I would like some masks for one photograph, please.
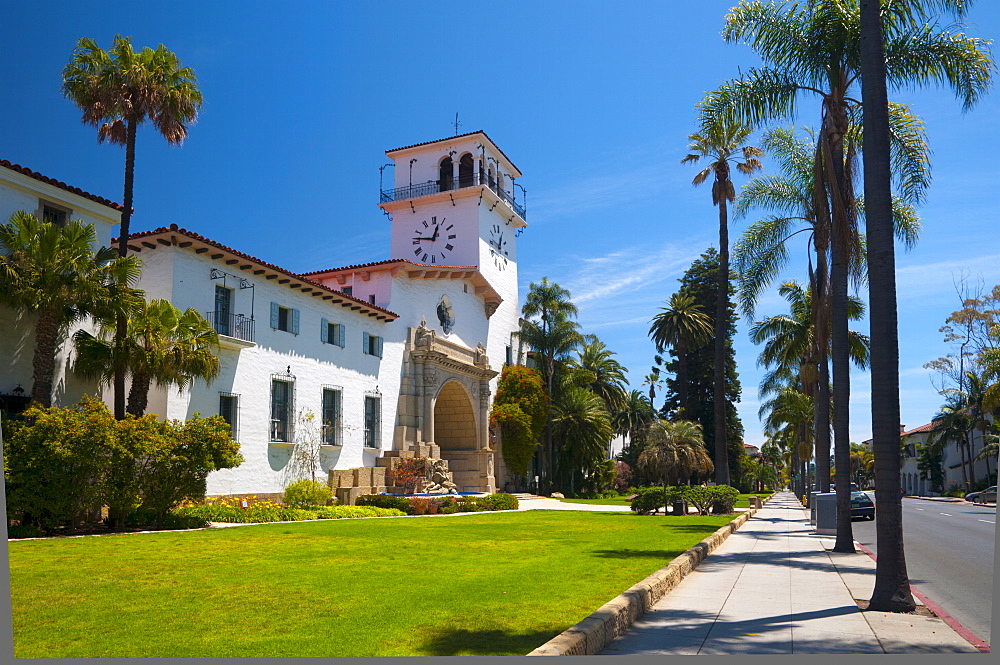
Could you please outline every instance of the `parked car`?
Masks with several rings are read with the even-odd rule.
[[[992,486],[978,492],[972,492],[965,495],[966,500],[976,503],[997,503],[997,486]]]
[[[860,517],[866,519],[875,520],[875,504],[865,492],[857,491],[851,493],[851,518]]]

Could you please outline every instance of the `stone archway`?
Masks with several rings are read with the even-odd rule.
[[[456,379],[445,381],[434,401],[433,414],[435,443],[439,447],[441,458],[447,460],[449,469],[452,473],[453,480],[460,489],[475,488],[480,484],[479,454],[479,433],[472,401],[462,383]]]
[[[434,416],[435,442],[440,448],[442,453],[456,451],[473,451],[478,449],[478,435],[476,421],[471,401],[460,381],[450,380],[443,385],[434,402]]]

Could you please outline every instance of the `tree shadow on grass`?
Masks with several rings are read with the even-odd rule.
[[[420,653],[438,656],[449,656],[464,655],[468,656],[505,655],[523,656],[559,634],[559,630],[536,631],[524,633],[509,632],[502,630],[473,630],[458,628],[440,630],[421,645]]]

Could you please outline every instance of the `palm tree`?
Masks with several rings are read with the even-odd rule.
[[[688,479],[692,474],[710,473],[714,467],[705,447],[701,425],[692,421],[683,420],[675,421],[657,420],[650,425],[646,437],[648,445],[639,457],[639,465],[650,477],[661,477],[664,488],[670,484],[679,484]]]
[[[550,399],[554,399],[554,379],[557,368],[557,361],[565,357],[583,339],[577,330],[577,324],[569,319],[576,316],[577,309],[570,299],[569,291],[543,277],[539,284],[531,283],[522,312],[524,319],[518,334],[521,340],[541,356],[541,369],[546,382],[546,389]],[[545,466],[547,477],[552,483],[556,464],[552,440],[552,412],[550,411],[546,427]]]
[[[18,311],[34,314],[36,318],[34,340],[32,398],[46,407],[51,406],[56,353],[69,325],[87,315],[105,314],[133,306],[138,294],[127,287],[138,279],[139,263],[132,256],[122,260],[111,248],[96,249],[97,235],[94,226],[73,220],[63,227],[40,221],[26,211],[16,211],[0,229],[0,302]],[[124,298],[110,299],[108,289],[111,284],[121,285]]]
[[[161,44],[155,50],[147,47],[136,53],[133,49],[130,38],[116,35],[112,48],[105,52],[90,38],[81,38],[63,72],[62,92],[81,110],[84,123],[98,128],[98,141],[126,146],[123,202],[118,247],[120,256],[126,257],[132,212],[136,137],[138,126],[149,120],[169,144],[181,144],[187,134],[188,126],[194,123],[202,101],[193,70],[182,66],[177,56]],[[123,419],[125,414],[125,373],[119,368],[114,379],[114,409],[116,418]],[[127,332],[125,318],[119,315],[116,325],[116,341],[122,346]]]
[[[761,168],[759,158],[763,153],[759,148],[743,144],[753,130],[734,122],[706,122],[703,130],[690,135],[689,153],[681,163],[697,163],[703,159],[710,161],[708,166],[697,174],[693,181],[696,186],[705,182],[711,172],[715,175],[712,188],[713,204],[719,206],[719,253],[718,300],[715,324],[714,408],[715,456],[716,483],[729,484],[726,417],[725,346],[729,312],[729,289],[730,283],[727,203],[735,199],[735,192],[730,176],[730,162],[735,162],[738,171],[747,175]],[[733,159],[737,152],[742,153],[743,162]]]
[[[799,477],[795,492],[800,496],[805,493],[806,483],[804,478],[808,460],[812,457],[815,437],[814,407],[813,398],[794,387],[786,387],[761,404],[758,412],[763,421],[764,432],[775,442],[786,447],[791,453],[792,460],[791,467]]]
[[[570,357],[566,364],[570,370],[585,370],[593,374],[594,379],[585,386],[603,400],[609,413],[613,413],[622,407],[625,401],[627,380],[625,375],[627,370],[621,363],[614,359],[615,353],[607,348],[596,335],[584,335],[581,344],[576,350],[576,357]]]
[[[751,208],[763,208],[775,213],[751,225],[734,249],[737,271],[740,277],[740,299],[744,314],[751,317],[760,294],[768,287],[788,261],[789,255],[786,243],[798,233],[809,233],[810,291],[813,297],[811,314],[817,334],[816,343],[819,380],[814,385],[820,393],[827,393],[829,380],[829,330],[830,318],[828,256],[831,221],[829,211],[819,214],[815,192],[816,166],[814,135],[807,130],[807,138],[800,137],[793,129],[777,128],[764,133],[761,143],[780,164],[781,174],[756,177],[744,187],[736,211],[737,217],[744,217]],[[928,149],[918,121],[900,107],[895,116],[898,162],[909,167],[912,174],[903,181],[909,187],[915,187],[925,176]],[[828,490],[830,399],[814,395],[817,411],[817,471],[820,491]],[[915,242],[919,228],[918,216],[914,208],[898,197],[894,202],[895,223],[898,237],[910,248]],[[860,253],[850,253],[847,271],[856,275],[863,275],[863,261]],[[846,415],[844,409],[840,413],[840,424],[843,429]],[[846,445],[839,445],[837,454],[843,454]],[[852,245],[862,243],[859,238],[849,240]],[[812,270],[813,255],[816,262],[816,271]],[[839,443],[846,444],[843,431]]]
[[[602,399],[582,386],[566,385],[559,393],[552,405],[552,428],[554,436],[560,441],[559,451],[561,462],[560,467],[567,480],[570,493],[575,491],[577,479],[607,458],[606,451],[614,433],[607,410]]]
[[[74,371],[88,377],[108,381],[113,378],[113,368],[120,363],[125,364],[132,379],[128,399],[127,412],[138,418],[145,413],[151,384],[183,388],[196,379],[210,381],[218,375],[220,367],[218,358],[212,351],[218,347],[218,334],[210,323],[193,307],[181,312],[167,300],[156,299],[141,307],[129,318],[124,359],[115,359],[116,344],[107,340],[113,330],[114,321],[106,321],[99,338],[82,329],[75,336],[77,355]]]
[[[655,412],[649,400],[639,390],[632,390],[627,394],[621,407],[612,413],[612,424],[617,435],[625,437],[631,441],[634,436],[644,429],[647,425],[655,420]]]
[[[743,2],[729,12],[723,34],[726,41],[746,41],[763,59],[764,67],[749,69],[746,74],[721,86],[703,105],[707,123],[729,120],[753,124],[795,115],[800,94],[820,94],[824,121],[817,144],[817,204],[829,207],[832,221],[831,250],[831,312],[834,355],[835,401],[841,405],[835,420],[835,440],[846,435],[846,386],[836,386],[847,380],[846,329],[847,257],[859,248],[849,242],[856,219],[852,214],[853,155],[843,149],[851,114],[858,111],[849,94],[860,74],[860,19],[857,1],[819,0],[806,4],[781,5],[759,1]],[[994,67],[985,44],[929,20],[929,9],[941,6],[960,16],[968,3],[949,0],[889,3],[881,14],[882,40],[873,32],[866,33],[885,49],[879,87],[888,79],[897,87],[947,82],[969,108],[988,87]],[[912,609],[914,603],[899,571],[905,571],[902,552],[900,500],[892,490],[881,493],[887,510],[880,509],[880,526],[885,538],[894,533],[892,563],[882,565],[884,572],[873,599],[880,609]],[[883,449],[880,466],[886,468],[885,487],[899,485],[895,458],[896,443],[886,420],[880,433]],[[874,192],[878,214],[888,228],[892,204],[879,198],[890,196],[883,187]],[[885,277],[886,245],[892,241],[890,233],[876,240],[879,277]],[[838,492],[838,510],[846,510],[849,500],[848,487]],[[895,379],[880,371],[878,379],[896,382],[895,398],[898,403],[898,364]],[[888,114],[888,105],[884,97],[872,104]],[[880,300],[875,312],[889,306],[894,314],[894,302]],[[882,140],[892,140],[886,125],[882,126]],[[892,348],[896,333],[889,333],[887,344]],[[899,412],[873,409],[881,415]],[[885,350],[898,361],[898,351]],[[880,140],[866,132],[866,139]]]
[[[649,390],[649,401],[652,406],[655,399],[656,389],[664,385],[664,380],[660,375],[660,369],[657,367],[652,367],[650,372],[644,376],[642,386],[648,386]]]
[[[659,354],[668,347],[673,349],[678,358],[678,370],[677,375],[679,404],[678,417],[687,418],[688,394],[687,363],[689,351],[706,344],[711,337],[713,332],[711,319],[695,301],[693,295],[679,293],[672,294],[668,307],[662,307],[660,313],[653,318],[648,334],[656,346]]]

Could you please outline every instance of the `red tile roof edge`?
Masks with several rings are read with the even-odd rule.
[[[30,177],[91,200],[113,209],[120,211],[125,210],[122,205],[105,198],[89,193],[78,188],[68,185],[65,183],[43,175],[24,166],[13,163],[5,159],[0,159],[0,166],[4,167]]]
[[[932,422],[902,433],[900,436],[910,435],[911,434],[929,432],[935,430],[939,425],[941,421],[932,421]]]
[[[416,263],[407,259],[389,259],[385,260],[367,263],[302,273],[299,275],[308,276],[333,273],[356,270],[379,266],[384,266],[399,263],[404,263],[421,268],[460,270],[478,270],[477,266],[454,266],[434,264],[424,264]]]
[[[504,152],[496,142],[483,130],[477,130],[475,131],[435,140],[428,141],[392,149],[384,151],[386,155],[395,152],[417,147],[429,145],[450,140],[472,136],[476,134],[480,134],[484,135],[512,166],[520,173],[520,170]]]
[[[130,234],[129,241],[140,238],[167,233],[178,233],[218,248],[281,273],[308,283],[313,286],[326,290],[353,301],[366,307],[386,314],[394,318],[398,318],[399,314],[366,301],[361,300],[355,297],[314,281],[301,274],[295,273],[242,252],[189,230],[179,227],[174,223],[167,227],[162,227],[149,231]],[[119,238],[112,238],[112,244],[116,245]]]

